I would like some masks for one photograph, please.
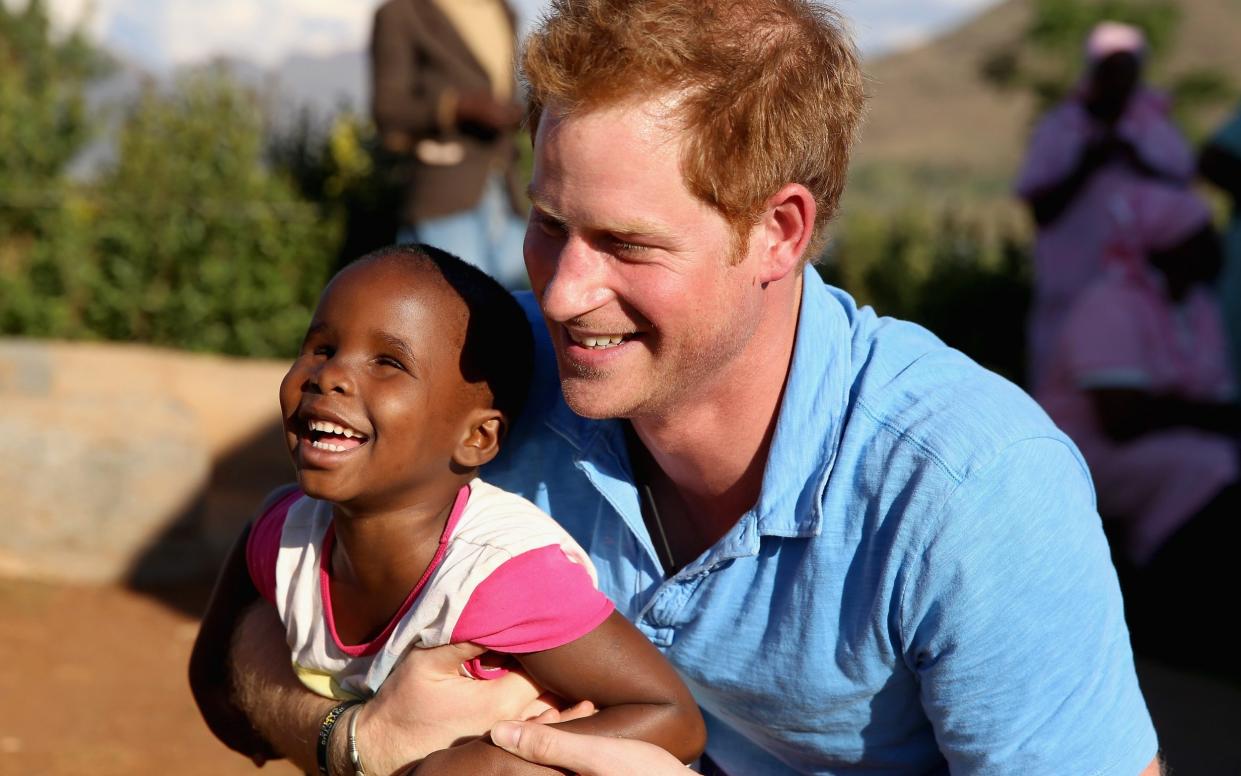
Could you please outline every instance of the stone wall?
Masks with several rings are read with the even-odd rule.
[[[0,574],[88,582],[128,581],[150,583],[177,581],[212,573],[242,523],[270,488],[292,477],[280,433],[277,389],[288,363],[221,358],[130,345],[0,339]]]

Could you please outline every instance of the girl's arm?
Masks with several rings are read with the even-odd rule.
[[[279,757],[254,729],[244,713],[235,705],[228,667],[228,656],[232,636],[240,616],[260,597],[250,577],[246,557],[246,549],[252,525],[247,523],[232,547],[219,574],[192,651],[189,666],[190,687],[201,714],[214,735],[228,747],[258,762]],[[259,514],[263,514],[294,486],[278,489],[268,496]]]
[[[667,750],[683,762],[692,762],[702,753],[706,740],[705,726],[695,701],[675,670],[638,629],[620,614],[614,611],[602,624],[583,637],[561,647],[517,657],[530,676],[542,687],[573,703],[589,699],[600,711],[594,716],[557,724],[567,730],[644,740]]]
[[[687,763],[697,758],[705,748],[706,730],[694,699],[670,664],[644,636],[619,613],[613,612],[604,622],[583,637],[562,646],[541,652],[515,656],[537,684],[571,702],[590,700],[601,710],[593,716],[561,723],[556,727],[576,732],[642,740],[657,745]],[[522,761],[482,738],[468,744],[437,752],[423,760],[413,772],[421,776],[448,774],[551,774],[564,772]]]

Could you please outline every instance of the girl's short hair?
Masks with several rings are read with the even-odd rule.
[[[527,398],[533,369],[533,340],[528,318],[515,297],[499,283],[480,269],[445,251],[427,244],[403,244],[385,247],[359,258],[356,263],[371,261],[404,263],[413,269],[437,273],[464,303],[467,311],[460,363],[463,378],[470,383],[486,383],[492,397],[493,406],[503,414],[510,429],[523,408]]]

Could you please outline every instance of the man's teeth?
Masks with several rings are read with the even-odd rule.
[[[575,340],[581,345],[585,347],[599,349],[613,347],[620,344],[624,341],[624,335],[608,335],[606,336],[597,336],[575,337]]]
[[[339,435],[348,438],[363,438],[366,436],[353,430],[331,422],[319,420],[311,420],[308,425],[310,430],[325,433],[329,433]]]

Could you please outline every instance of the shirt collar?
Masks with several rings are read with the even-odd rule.
[[[759,534],[779,536],[811,536],[820,533],[822,518],[822,497],[840,440],[852,371],[850,354],[851,322],[846,311],[812,267],[807,266],[803,279],[803,289],[792,363],[779,410],[776,429],[764,471],[762,489],[754,510]]]
[[[789,537],[817,535],[821,528],[823,492],[839,445],[851,374],[849,309],[834,297],[812,266],[805,269],[792,363],[781,404],[758,502],[739,522],[753,525],[757,534]],[[577,450],[578,467],[584,471],[604,497],[614,505],[639,536],[645,534],[625,444],[624,428],[620,420],[597,421],[576,416],[559,396],[545,418],[548,427]]]

